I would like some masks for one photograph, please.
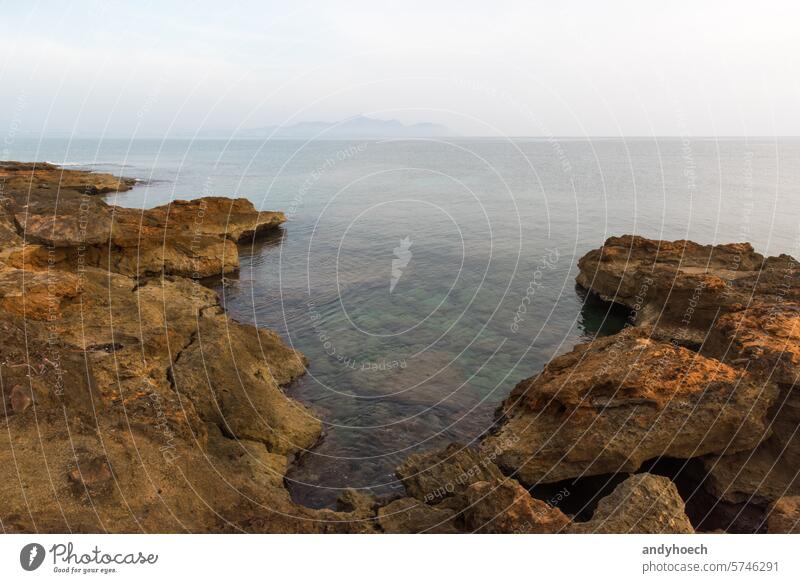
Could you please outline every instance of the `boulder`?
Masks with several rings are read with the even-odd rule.
[[[628,533],[651,534],[693,534],[694,529],[685,513],[685,506],[674,484],[665,477],[644,473],[632,476],[618,485],[611,494],[601,499],[590,521],[581,523],[573,523],[569,529],[570,533],[605,533],[624,534]]]
[[[515,480],[507,478],[499,480],[475,482],[466,489],[464,495],[466,505],[462,512],[464,526],[468,532],[519,534],[550,534],[562,532],[571,524],[570,519],[558,509],[541,500],[535,498]]]
[[[618,334],[576,346],[571,352],[552,360],[540,374],[518,384],[501,406],[501,418],[497,432],[484,440],[481,446],[484,452],[500,449],[497,464],[528,486],[588,475],[636,471],[647,460],[661,456],[688,458],[714,453],[732,453],[754,448],[769,435],[768,411],[778,395],[777,388],[754,381],[746,372],[673,344],[651,339],[644,329],[630,328]]]

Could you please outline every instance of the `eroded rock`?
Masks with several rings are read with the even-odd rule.
[[[0,519],[6,532],[214,532],[251,530],[261,532],[374,531],[374,510],[345,513],[307,509],[293,503],[283,483],[289,452],[310,445],[319,435],[319,423],[281,389],[305,370],[303,357],[283,344],[276,334],[235,322],[225,316],[215,292],[190,279],[165,273],[207,274],[237,267],[236,242],[283,221],[281,213],[258,215],[249,203],[221,199],[184,203],[143,212],[112,207],[93,195],[118,185],[85,173],[57,172],[60,183],[47,181],[37,168],[29,189],[31,167],[11,169],[0,165],[4,197],[0,203],[0,335],[0,363],[4,386],[11,387],[0,423],[0,466],[8,470],[0,484]],[[209,269],[194,270],[202,253],[207,253]],[[189,379],[196,384],[184,392],[180,380]],[[24,409],[35,403],[35,416]]]
[[[396,474],[403,484],[409,495],[425,503],[436,504],[452,496],[463,494],[467,487],[476,482],[491,481],[504,478],[495,465],[491,454],[482,454],[473,449],[454,442],[442,450],[410,455],[396,470]]]
[[[621,534],[630,533],[653,534],[691,534],[695,531],[685,513],[685,506],[674,484],[667,478],[644,473],[632,476],[617,486],[611,494],[601,499],[591,520],[583,523],[574,523],[568,530],[573,533],[614,533]]]
[[[396,500],[379,508],[377,513],[378,523],[383,531],[387,533],[409,533],[454,534],[459,532],[454,523],[456,512],[445,505],[433,506],[411,497]]]
[[[767,413],[777,396],[777,388],[753,381],[745,372],[672,344],[651,339],[645,330],[630,328],[619,334],[576,346],[572,352],[552,360],[539,375],[518,384],[503,404],[500,429],[481,444],[484,450],[501,449],[496,462],[528,486],[586,475],[636,471],[646,460],[660,456],[687,458],[713,453],[730,453],[754,448],[769,434]]]
[[[489,533],[535,534],[559,533],[571,523],[570,519],[558,509],[541,500],[534,498],[515,480],[507,478],[490,482],[483,481],[471,484],[464,493],[466,505],[462,512],[465,528],[470,532]]]
[[[754,296],[760,296],[771,303],[789,300],[800,300],[800,270],[792,258],[785,255],[767,258],[755,252],[750,244],[702,245],[689,241],[661,241],[626,235],[609,238],[601,248],[589,252],[579,260],[578,284],[607,300],[623,304],[635,311],[635,321],[638,325],[657,326],[659,331],[686,343],[702,343],[706,332],[719,314],[746,307]]]
[[[800,496],[787,496],[780,498],[770,507],[767,522],[768,532],[774,534],[800,534]]]

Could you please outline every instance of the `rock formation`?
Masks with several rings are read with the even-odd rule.
[[[615,335],[577,346],[570,353],[553,359],[540,374],[517,385],[502,406],[503,421],[497,433],[484,440],[484,448],[501,450],[497,462],[528,486],[587,475],[636,471],[646,460],[661,456],[688,458],[714,453],[730,453],[755,448],[768,432],[767,412],[778,394],[771,384],[765,387],[749,378],[745,372],[672,344],[651,339],[646,331],[632,328]]]
[[[695,532],[685,512],[685,506],[675,486],[669,479],[644,473],[632,476],[617,486],[611,494],[600,500],[591,521],[573,524],[569,530],[573,533],[595,533],[690,534]]]
[[[285,221],[280,212],[258,212],[248,200],[207,197],[139,211],[110,205],[97,195],[132,188],[133,180],[48,165],[1,162],[0,167],[0,377],[0,468],[0,524],[6,532],[429,532],[435,533],[694,532],[677,488],[667,477],[647,473],[647,463],[662,458],[691,459],[703,469],[702,488],[720,504],[757,504],[769,532],[797,530],[800,404],[795,386],[800,362],[800,271],[791,256],[763,258],[747,244],[709,246],[626,237],[612,238],[580,260],[579,284],[603,298],[629,306],[634,325],[616,335],[581,344],[514,388],[499,410],[497,426],[473,448],[454,443],[444,449],[411,456],[396,469],[406,494],[394,500],[377,500],[364,492],[346,491],[335,510],[313,510],[293,503],[283,481],[289,462],[320,440],[321,424],[311,410],[287,396],[285,387],[305,372],[305,358],[270,331],[236,322],[225,314],[215,293],[198,280],[238,270],[237,244]],[[591,519],[531,494],[539,485],[613,473],[615,489],[590,508]]]
[[[3,403],[0,436],[0,519],[6,532],[203,532],[251,529],[276,532],[351,531],[363,528],[355,513],[310,510],[293,504],[282,482],[289,458],[318,440],[322,425],[308,409],[288,397],[281,388],[304,372],[304,357],[284,344],[275,333],[234,322],[224,314],[215,292],[182,275],[209,275],[238,268],[235,242],[283,222],[281,213],[257,213],[249,202],[215,198],[181,202],[143,212],[110,206],[95,196],[114,188],[127,189],[132,182],[103,175],[4,163],[0,168],[2,181],[0,276],[0,377]]]
[[[518,384],[500,408],[497,429],[480,444],[483,451],[498,451],[496,461],[503,471],[529,486],[592,475],[639,472],[649,460],[700,458],[706,473],[695,477],[697,487],[717,499],[717,504],[755,505],[763,511],[783,496],[798,495],[800,458],[800,403],[796,386],[800,361],[800,270],[792,256],[763,257],[746,244],[704,246],[688,241],[654,241],[633,236],[611,237],[602,248],[588,252],[579,262],[578,284],[602,298],[629,307],[632,326],[615,335],[577,346],[570,352],[551,361],[540,374]],[[624,528],[611,519],[612,530]]]
[[[610,237],[601,248],[589,252],[579,260],[578,284],[606,300],[622,304],[634,311],[632,317],[639,326],[656,326],[659,332],[681,342],[701,344],[718,315],[740,310],[751,305],[756,298],[770,306],[800,301],[800,270],[795,260],[787,255],[766,258],[755,252],[749,243],[705,246],[689,241],[657,241],[635,236]]]
[[[642,474],[635,475],[622,482],[609,496],[601,499],[590,521],[577,522],[556,506],[532,496],[517,480],[504,476],[493,462],[494,456],[459,444],[452,444],[442,450],[410,456],[396,471],[411,497],[401,499],[379,509],[379,523],[384,532],[457,532],[543,534],[600,532],[605,533],[690,533],[694,531],[684,511],[684,504],[674,484],[664,477]]]

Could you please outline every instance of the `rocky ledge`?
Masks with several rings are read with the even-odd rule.
[[[396,470],[407,494],[387,502],[352,490],[342,496],[338,510],[313,510],[293,503],[283,483],[288,463],[320,438],[321,424],[311,411],[285,394],[285,387],[305,371],[305,359],[272,332],[237,322],[226,316],[215,293],[199,281],[238,269],[237,243],[277,227],[286,219],[278,212],[257,212],[250,202],[213,196],[141,211],[110,205],[97,195],[133,187],[131,180],[37,164],[0,163],[0,385],[3,403],[0,432],[0,524],[5,532],[392,532],[581,533],[592,532],[797,531],[800,404],[795,387],[800,356],[800,272],[791,256],[763,258],[747,244],[710,246],[619,236],[581,259],[578,283],[594,294],[631,309],[630,325],[618,334],[579,345],[515,387],[499,409],[496,428],[476,444],[412,455]]]
[[[517,385],[502,405],[498,430],[482,442],[483,449],[498,449],[497,461],[504,472],[535,488],[545,483],[657,471],[675,479],[696,523],[706,530],[716,528],[739,531],[785,530],[791,511],[798,520],[797,504],[787,502],[800,493],[800,434],[800,394],[796,386],[800,369],[800,269],[792,256],[763,257],[746,244],[704,246],[688,241],[655,241],[633,236],[611,237],[604,246],[585,255],[579,262],[578,285],[608,301],[630,308],[629,326],[616,335],[595,340],[551,361],[540,374]]]
[[[0,415],[0,524],[5,532],[211,532],[243,530],[252,517],[259,516],[261,530],[280,532],[354,531],[362,528],[356,513],[310,510],[293,504],[282,482],[291,457],[318,441],[322,426],[312,412],[286,395],[282,389],[305,371],[304,357],[284,344],[276,334],[234,321],[225,315],[215,292],[199,283],[199,278],[228,273],[238,268],[237,243],[284,222],[282,213],[258,212],[246,199],[204,198],[141,211],[108,205],[98,194],[130,188],[134,182],[111,176],[64,170],[49,165],[4,163],[0,167],[0,329],[0,376],[3,405]]]
[[[410,497],[393,502],[378,512],[383,529],[449,532],[603,532],[686,533],[695,531],[790,532],[800,531],[800,395],[796,386],[800,369],[800,270],[792,256],[763,257],[746,244],[704,246],[688,241],[666,242],[626,236],[612,238],[579,260],[578,285],[606,301],[621,304],[631,310],[627,325],[617,334],[596,339],[552,360],[540,373],[519,383],[501,405],[493,431],[472,448],[454,444],[441,451],[411,457],[396,471]]]

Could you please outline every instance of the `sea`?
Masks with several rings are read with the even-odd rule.
[[[285,482],[296,502],[315,507],[333,507],[348,487],[388,497],[403,491],[393,469],[408,456],[453,442],[471,444],[492,428],[499,403],[519,381],[534,375],[552,358],[596,336],[618,332],[628,313],[585,294],[575,284],[577,259],[612,235],[633,234],[668,240],[689,239],[705,244],[750,241],[759,253],[800,255],[800,138],[571,138],[346,140],[16,139],[4,149],[12,160],[41,161],[138,178],[140,184],[131,191],[108,196],[109,203],[142,209],[207,195],[246,197],[260,210],[283,210],[288,219],[279,231],[242,246],[240,274],[213,283],[232,318],[274,330],[309,358],[308,374],[284,389],[288,395],[308,405],[325,426],[321,442],[293,460]]]

